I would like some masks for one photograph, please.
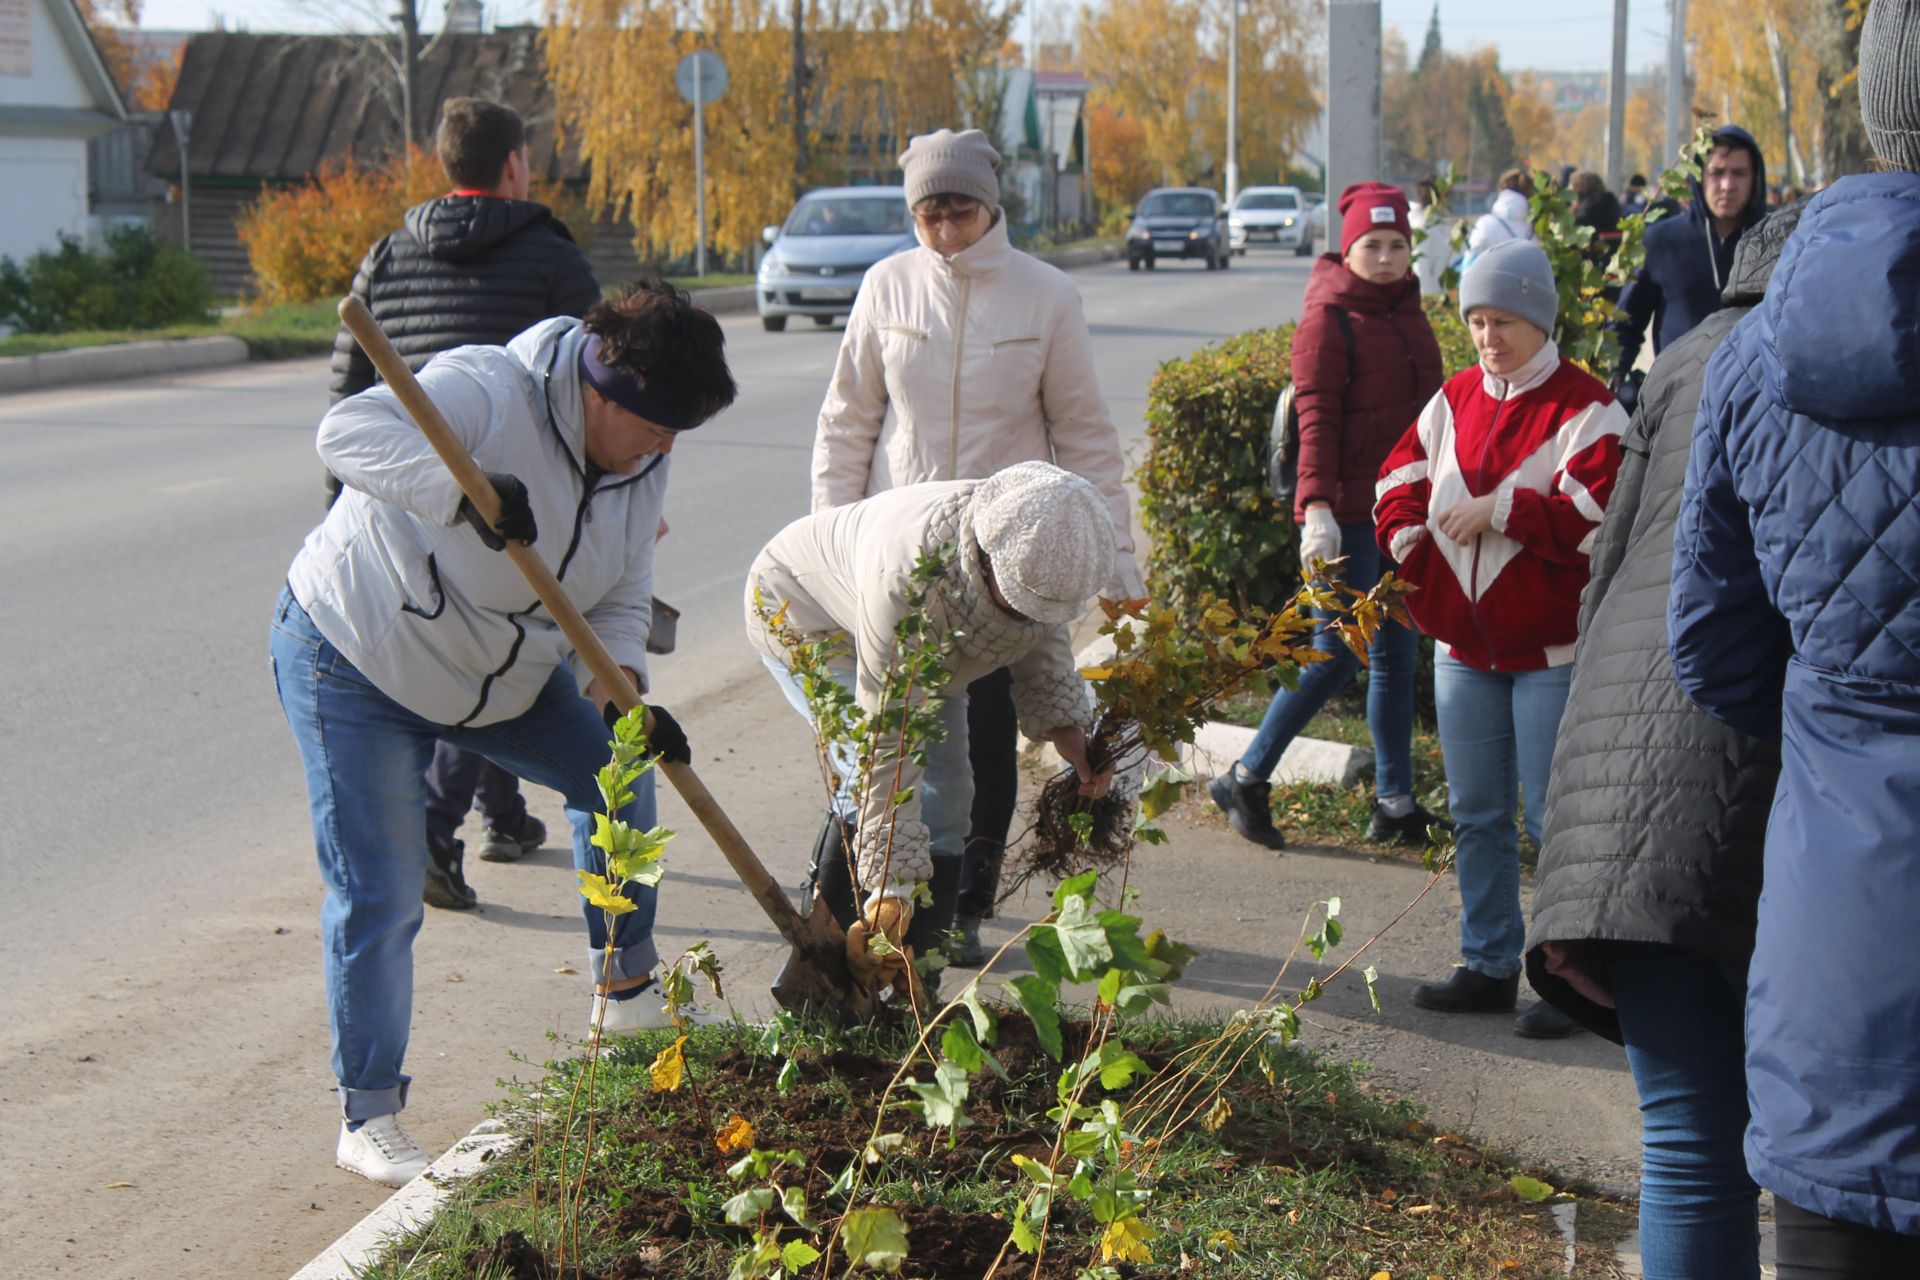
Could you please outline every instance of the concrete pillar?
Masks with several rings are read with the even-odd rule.
[[[1381,6],[1378,0],[1330,0],[1328,7],[1327,141],[1326,180],[1329,206],[1336,202],[1342,189],[1355,182],[1379,179],[1382,175],[1382,41]],[[1329,208],[1330,234],[1334,212]]]

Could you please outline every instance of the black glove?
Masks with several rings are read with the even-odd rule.
[[[471,526],[489,549],[503,552],[508,539],[533,544],[538,534],[527,488],[516,476],[503,473],[484,473],[499,499],[500,513],[497,527],[489,527],[469,499],[463,496],[456,514]]]
[[[689,742],[684,731],[670,714],[656,704],[648,704],[652,724],[648,736],[648,751],[663,763],[692,764],[692,759]],[[613,702],[602,704],[603,719],[610,731],[624,715]]]
[[[1644,373],[1636,370],[1623,373],[1616,378],[1613,393],[1624,411],[1631,417],[1637,407],[1638,399],[1644,380]]]

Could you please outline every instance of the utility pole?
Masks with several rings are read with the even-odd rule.
[[[418,12],[416,0],[398,0],[395,18],[400,30],[401,141],[403,149],[412,145],[416,138],[416,109],[417,75],[420,40]]]
[[[1688,0],[1670,0],[1670,26],[1668,48],[1665,117],[1665,160],[1671,162],[1691,134],[1691,113],[1688,107],[1690,96],[1687,90],[1688,75],[1686,41]]]
[[[809,164],[807,143],[806,90],[806,62],[804,28],[806,0],[791,0],[790,20],[792,29],[791,110],[794,139],[795,170],[792,193],[797,197],[804,191]]]
[[[169,112],[169,119],[175,133],[180,157],[181,221],[182,230],[181,243],[183,249],[191,255],[190,220],[190,196],[188,146],[192,114],[190,110],[174,109]]]
[[[1330,206],[1348,184],[1380,178],[1382,166],[1381,124],[1382,52],[1381,4],[1376,0],[1331,0],[1327,6],[1328,30],[1326,193]]]
[[[1230,207],[1237,196],[1239,188],[1238,139],[1238,49],[1241,0],[1232,0],[1228,58],[1227,121],[1227,152],[1225,166],[1226,199]]]
[[[1606,160],[1606,177],[1609,190],[1617,192],[1624,190],[1625,182],[1624,138],[1628,85],[1627,74],[1628,0],[1614,0],[1614,18]]]

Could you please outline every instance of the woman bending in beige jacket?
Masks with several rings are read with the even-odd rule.
[[[900,160],[921,246],[879,262],[867,273],[850,318],[819,419],[812,461],[812,505],[815,513],[917,482],[981,479],[1017,463],[1046,460],[1091,482],[1109,506],[1117,535],[1117,557],[1107,593],[1115,598],[1145,595],[1131,536],[1132,522],[1119,439],[1094,373],[1090,337],[1078,292],[1063,272],[1011,246],[995,173],[998,155],[981,132],[942,130],[913,139]],[[947,952],[952,963],[972,968],[985,959],[978,927],[992,913],[1000,866],[1017,799],[1016,722],[1009,672],[1002,667],[973,682],[967,690],[967,720],[974,788],[971,829],[958,865],[935,865],[933,917],[954,920],[961,940]],[[829,820],[816,850],[815,866],[840,855],[838,825]]]

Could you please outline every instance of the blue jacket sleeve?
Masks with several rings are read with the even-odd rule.
[[[1753,737],[1779,740],[1782,687],[1793,644],[1785,620],[1771,604],[1757,558],[1749,509],[1738,493],[1727,450],[1727,428],[1732,408],[1728,397],[1729,367],[1737,373],[1739,363],[1716,359],[1710,369],[1697,420],[1682,504],[1675,531],[1668,615],[1669,642],[1676,679],[1691,700],[1715,718]]]
[[[1657,279],[1651,273],[1650,260],[1625,288],[1619,300],[1619,312],[1611,327],[1618,340],[1619,350],[1616,377],[1623,376],[1631,370],[1636,363],[1650,323],[1661,306],[1663,292]]]

